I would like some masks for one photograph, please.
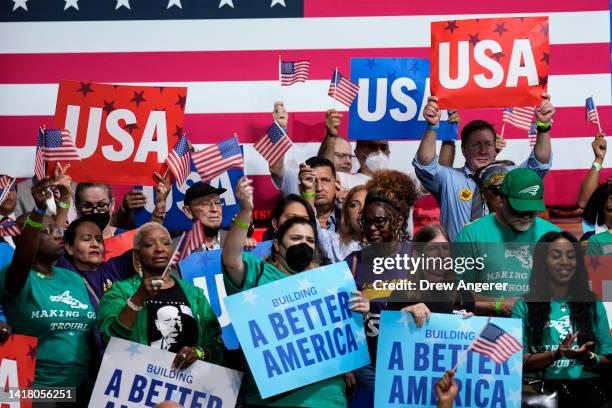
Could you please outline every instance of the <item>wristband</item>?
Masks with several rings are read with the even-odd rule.
[[[205,355],[206,355],[205,351],[201,349],[202,348],[196,346],[196,347],[193,348],[196,354],[198,360],[205,360]]]
[[[70,202],[66,203],[63,202],[59,200],[55,200],[56,204],[61,208],[65,209],[69,209],[70,207]]]
[[[302,192],[302,197],[305,198],[313,198],[317,195],[316,194],[315,192],[304,192],[303,194]]]
[[[597,172],[601,171],[603,169],[603,165],[602,164],[595,161],[592,164],[592,168],[597,170]]]
[[[436,131],[436,132],[438,131],[440,126],[439,123],[435,125],[428,125],[427,130],[430,131]]]
[[[143,308],[143,306],[139,306],[133,303],[130,296],[130,298],[127,299],[127,306],[134,311],[138,312],[142,310]]]
[[[25,222],[25,224],[37,229],[41,229],[44,225],[43,223],[37,222],[28,217]]]
[[[502,295],[496,302],[495,305],[495,311],[498,315],[499,314],[501,313],[501,308],[504,298]]]
[[[549,132],[552,126],[550,122],[548,123],[543,122],[539,121],[536,121],[537,131],[540,132]]]
[[[46,215],[46,209],[42,209],[37,207],[35,207],[33,211],[38,214],[43,216]]]
[[[241,222],[237,217],[234,221],[234,224],[238,226],[239,228],[248,230],[250,226],[249,224]]]

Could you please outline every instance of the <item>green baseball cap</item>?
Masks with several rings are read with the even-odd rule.
[[[542,179],[535,171],[527,168],[517,168],[508,172],[501,186],[501,194],[507,197],[512,209],[523,212],[541,212],[546,210],[544,199],[544,187]]]

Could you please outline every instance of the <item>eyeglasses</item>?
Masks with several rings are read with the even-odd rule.
[[[486,187],[486,191],[489,191],[494,194],[498,196],[500,195],[501,186],[499,185],[493,185],[487,188]]]
[[[42,233],[46,235],[58,235],[63,236],[65,231],[65,227],[60,227],[48,225],[45,225],[41,230]]]
[[[334,153],[334,156],[337,158],[342,160],[347,159],[351,160],[357,156],[350,154]]]
[[[212,208],[216,207],[221,208],[222,204],[220,200],[208,200],[210,201],[193,202],[189,205],[191,205],[195,207],[203,208],[205,207]]]
[[[389,222],[389,217],[379,216],[380,217],[368,218],[363,218],[359,221],[364,229],[370,228],[373,225],[380,229],[385,227],[384,226]]]
[[[85,214],[89,214],[94,212],[99,213],[104,213],[109,211],[110,209],[110,203],[106,202],[93,203],[87,202],[82,204],[79,207],[82,213]]]

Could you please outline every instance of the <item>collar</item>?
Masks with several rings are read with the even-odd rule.
[[[206,242],[206,240],[202,245],[202,249],[205,250],[221,249],[220,242],[220,230],[219,230],[214,238],[210,242]]]
[[[468,168],[467,164],[465,164],[462,169],[462,170],[466,177],[473,179],[474,173]]]

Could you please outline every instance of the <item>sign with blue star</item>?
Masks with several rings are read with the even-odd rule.
[[[427,128],[427,123],[423,117],[422,112],[430,95],[429,84],[430,65],[428,60],[419,58],[351,58],[351,80],[360,86],[357,100],[350,106],[348,136],[353,140],[405,139],[410,140],[420,140]],[[457,125],[448,123],[448,113],[443,111],[438,137],[439,140],[456,140],[458,135]]]
[[[422,328],[417,328],[412,315],[405,312],[383,311],[380,320],[380,331],[377,354],[375,388],[375,407],[398,407],[437,408],[435,386],[446,370],[450,370],[459,362],[454,379],[458,383],[459,391],[455,401],[456,406],[467,407],[496,407],[521,408],[522,375],[522,352],[517,352],[502,364],[497,364],[483,354],[466,350],[486,325],[488,318],[475,316],[467,318],[458,315],[432,313],[430,320]],[[522,343],[522,320],[513,318],[492,318],[491,322]]]
[[[225,303],[241,346],[262,398],[266,398],[339,375],[366,365],[370,362],[363,322],[363,315],[350,310],[349,300],[355,295],[350,293],[356,289],[356,283],[345,261],[300,273],[248,290],[226,297]]]
[[[164,220],[164,224],[170,231],[183,230],[191,230],[193,222],[182,213],[184,195],[189,187],[195,182],[200,181],[200,178],[192,162],[192,171],[184,184],[180,186],[174,181],[171,192],[166,201],[166,216]],[[211,179],[208,183],[214,187],[225,188],[227,191],[220,196],[222,204],[222,220],[221,227],[229,229],[233,217],[239,211],[240,207],[234,195],[234,187],[237,183],[238,179],[244,175],[243,169],[237,168],[233,168],[220,175]],[[143,191],[148,200],[145,207],[135,212],[136,225],[139,226],[151,220],[152,213],[154,208],[155,198],[154,188],[150,186],[136,186],[135,188]]]
[[[164,401],[174,401],[186,407],[230,407],[235,406],[243,374],[241,372],[198,360],[182,371],[172,369],[172,363],[176,357],[175,353],[113,337],[110,341],[106,349],[89,404],[89,408],[110,407],[138,407],[147,406],[151,407]]]
[[[182,278],[198,287],[202,288],[207,296],[209,302],[219,321],[222,331],[222,336],[225,347],[230,350],[239,349],[239,344],[235,332],[223,301],[227,297],[223,280],[221,254],[221,250],[210,250],[212,251],[198,252],[194,253],[179,263]],[[269,255],[271,250],[272,241],[265,241],[257,244],[258,245],[250,252],[261,260]]]

